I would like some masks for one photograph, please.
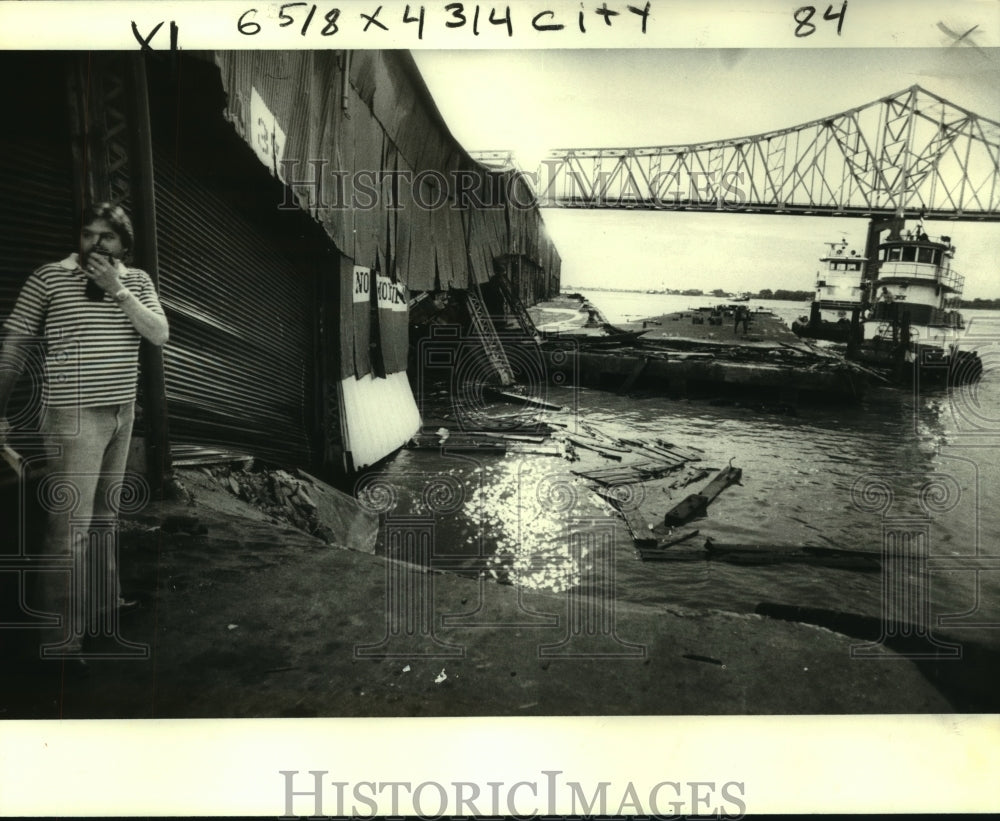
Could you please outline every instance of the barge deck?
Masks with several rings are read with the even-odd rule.
[[[661,392],[671,396],[752,395],[785,403],[813,400],[855,401],[863,397],[872,376],[869,370],[797,337],[779,318],[767,311],[750,312],[745,323],[736,323],[735,305],[699,308],[652,317],[613,327],[603,323],[595,328],[561,323],[558,334],[550,330],[541,348],[549,374],[559,373],[563,382],[624,393],[635,390]],[[622,333],[643,333],[620,346],[608,347],[601,343]],[[558,305],[571,317],[564,300]],[[546,312],[545,302],[537,310]]]

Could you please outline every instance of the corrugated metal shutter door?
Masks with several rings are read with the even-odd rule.
[[[0,316],[5,317],[10,313],[21,287],[31,272],[43,264],[60,260],[76,249],[75,220],[68,143],[59,151],[52,151],[49,147],[10,142],[0,139],[0,228],[3,234],[0,251]]]
[[[0,135],[0,323],[10,314],[22,286],[32,271],[44,264],[61,260],[77,248],[70,142],[65,111],[66,90],[64,62],[46,55],[16,53],[1,56],[0,65],[9,70],[8,76],[31,77],[32,83],[15,83],[5,99],[5,124]],[[30,417],[40,403],[41,374],[36,372],[23,375],[8,406],[9,418],[23,428],[32,425]]]
[[[163,353],[172,445],[224,446],[283,463],[309,464],[311,455],[309,439],[313,369],[313,277],[296,266],[232,198],[176,165],[164,151],[154,151],[161,296],[170,316],[171,338]]]

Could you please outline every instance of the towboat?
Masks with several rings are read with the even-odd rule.
[[[949,236],[929,237],[919,222],[913,230],[905,230],[902,218],[889,222],[889,235],[877,245],[877,254],[867,289],[863,294],[860,333],[848,342],[848,355],[868,365],[887,370],[898,380],[926,385],[953,385],[976,381],[981,377],[983,367],[977,352],[958,348],[964,329],[963,319],[958,310],[965,278],[951,267],[956,250]]]
[[[855,250],[848,250],[847,239],[829,243],[830,252],[819,260],[823,266],[817,273],[815,285],[815,297],[810,306],[810,314],[799,318],[792,323],[791,328],[798,337],[846,343],[850,340],[852,316],[855,312],[860,313],[866,288],[867,259]]]

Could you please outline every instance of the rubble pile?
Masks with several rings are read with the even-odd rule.
[[[283,522],[329,543],[336,541],[334,532],[320,520],[318,506],[312,495],[315,489],[312,481],[292,475],[283,469],[269,469],[250,461],[238,463],[204,466],[196,469],[210,478],[224,489],[261,511],[275,522]]]

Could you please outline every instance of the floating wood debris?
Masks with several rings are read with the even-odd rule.
[[[639,546],[640,557],[644,561],[666,561],[679,562],[704,561],[721,561],[733,564],[750,565],[770,565],[782,563],[795,563],[839,569],[846,569],[867,572],[881,570],[880,556],[875,552],[840,549],[823,546],[768,544],[742,544],[720,543],[708,538],[701,549],[693,550],[689,549],[673,550],[667,549],[696,535],[699,531],[692,531],[679,538],[653,547]]]
[[[672,526],[683,524],[698,516],[703,514],[709,504],[727,487],[738,482],[742,476],[742,469],[730,466],[722,469],[700,493],[690,494],[666,513],[664,517],[665,524]]]
[[[507,442],[493,438],[459,433],[442,436],[435,433],[418,433],[412,437],[407,446],[411,449],[428,449],[437,450],[444,448],[452,452],[507,452]]]
[[[630,449],[614,447],[597,441],[595,439],[578,434],[571,434],[567,433],[564,438],[572,444],[597,453],[607,458],[619,461],[623,458],[623,455],[630,453]]]
[[[641,487],[629,485],[623,485],[610,488],[596,488],[595,492],[614,506],[622,516],[634,542],[638,545],[654,546],[657,542],[656,536],[652,534],[653,527],[639,509],[626,501],[641,497]]]
[[[661,478],[691,462],[702,458],[697,453],[665,443],[633,439],[604,440],[600,441],[575,434],[567,434],[567,440],[599,453],[607,458],[621,461],[620,465],[603,468],[572,471],[577,475],[602,485],[626,485]],[[622,461],[625,455],[636,457],[628,461]]]
[[[626,485],[661,478],[679,468],[685,462],[675,462],[642,460],[622,464],[615,467],[592,470],[573,470],[575,474],[603,485]]]
[[[545,410],[558,411],[563,410],[563,406],[547,402],[543,400],[491,387],[485,387],[483,393],[493,398],[515,402],[527,406],[540,408]]]
[[[640,555],[644,560],[649,559],[657,560],[665,557],[670,548],[687,541],[693,538],[700,533],[697,529],[664,541],[657,541],[653,546],[640,545]]]
[[[686,653],[681,656],[686,659],[712,664],[725,667],[725,664],[720,660],[713,657],[690,653]]]
[[[847,569],[877,571],[882,567],[878,552],[849,550],[823,546],[768,544],[740,544],[718,543],[708,539],[704,545],[709,558],[738,564],[754,565],[773,564],[789,562]]]

